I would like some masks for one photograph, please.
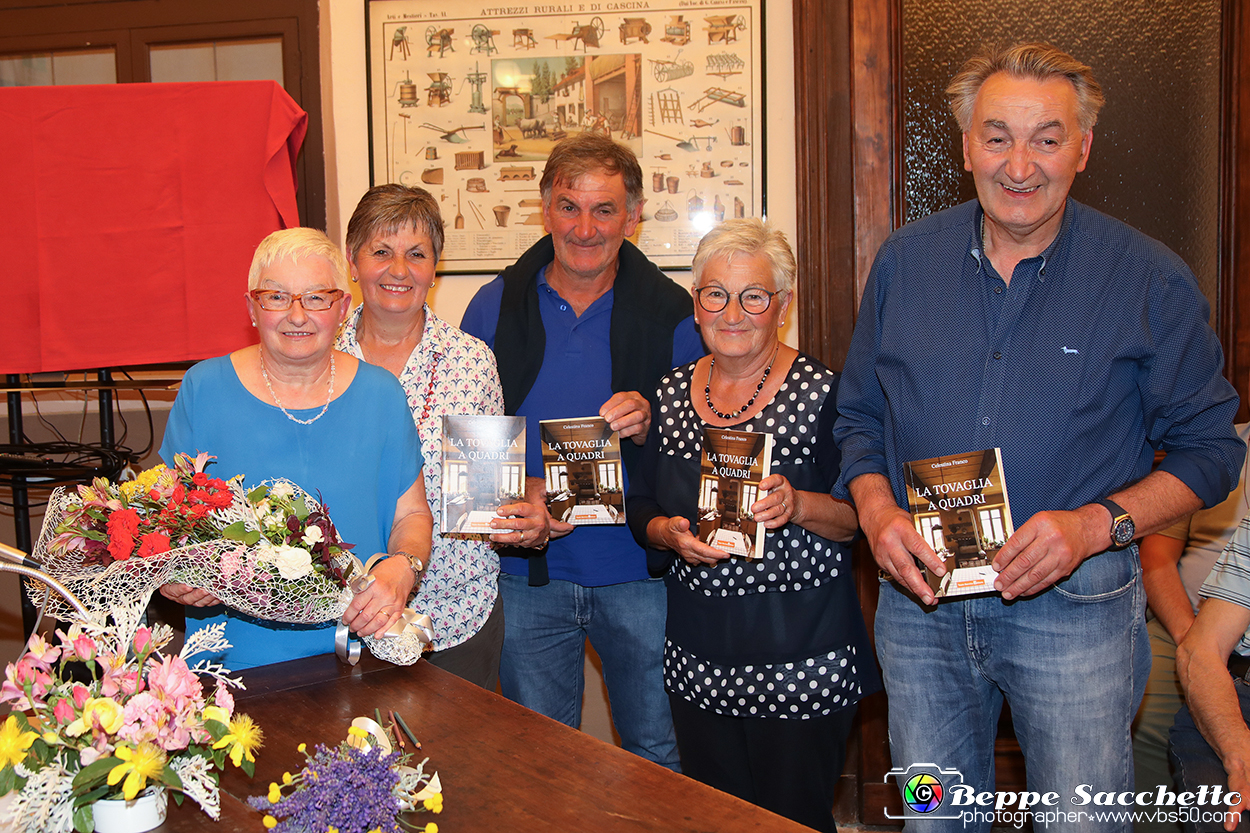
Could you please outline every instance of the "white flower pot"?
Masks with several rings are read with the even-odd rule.
[[[165,787],[149,787],[129,802],[123,799],[108,799],[97,801],[93,806],[94,825],[96,833],[143,833],[159,826],[166,820],[168,809],[168,797]]]

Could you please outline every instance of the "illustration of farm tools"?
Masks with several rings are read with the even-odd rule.
[[[448,28],[440,29],[430,25],[425,31],[425,41],[427,45],[427,57],[432,56],[433,51],[437,49],[441,59],[447,50],[455,51],[453,46],[454,29]]]
[[[400,26],[395,31],[393,35],[389,59],[393,60],[394,56],[394,52],[397,47],[400,49],[401,57],[406,60],[410,57],[411,51],[411,47],[410,42],[406,34],[406,26]]]
[[[710,152],[712,148],[712,143],[718,140],[716,136],[693,136],[688,140],[684,140],[648,129],[643,132],[645,132],[671,140],[677,143],[677,147],[690,152],[697,152],[699,149],[699,143],[706,142],[706,151]]]
[[[498,51],[493,40],[494,35],[500,34],[499,30],[492,30],[485,25],[480,23],[473,26],[470,34],[474,45],[469,52],[472,54],[477,54],[484,53],[488,55]]]
[[[715,103],[725,103],[740,108],[745,107],[745,94],[716,87],[712,87],[704,90],[704,95],[689,105],[687,109],[692,109],[704,102],[699,108],[700,113]]]
[[[470,140],[463,133],[468,130],[477,129],[485,130],[484,125],[475,125],[463,126],[455,128],[448,128],[428,123],[423,123],[421,127],[433,130],[440,133],[440,138],[444,141],[452,143],[466,143]]]
[[[670,16],[670,20],[664,29],[665,34],[660,40],[679,46],[683,46],[689,43],[691,38],[691,23],[685,20],[683,15]]]
[[[427,102],[429,106],[444,106],[450,103],[452,90],[451,77],[448,73],[440,72],[430,72],[426,74],[431,78],[431,84],[426,88],[427,94]]]
[[[653,75],[656,80],[662,82],[667,82],[689,76],[694,74],[694,67],[691,61],[677,61],[649,59],[653,65]]]
[[[571,33],[559,33],[546,36],[558,43],[564,41],[574,40],[573,51],[577,51],[577,44],[581,42],[583,53],[590,47],[599,48],[605,29],[602,17],[596,16],[587,24],[574,23]]]
[[[649,43],[648,37],[652,30],[651,24],[644,18],[625,17],[620,25],[619,30],[621,44],[628,44],[631,39],[640,41],[644,43]]]
[[[724,78],[743,72],[745,65],[744,60],[738,54],[728,53],[711,54],[706,57],[706,73]]]
[[[747,29],[745,21],[740,15],[731,14],[706,17],[704,19],[707,24],[704,28],[708,35],[708,44],[718,43],[728,43],[737,41],[737,32]]]

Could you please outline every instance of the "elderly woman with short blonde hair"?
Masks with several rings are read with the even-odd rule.
[[[432,522],[420,474],[423,460],[402,390],[392,375],[334,349],[335,334],[348,313],[347,266],[338,248],[320,231],[298,228],[274,232],[258,245],[249,276],[246,303],[259,343],[195,365],[187,372],[171,412],[160,453],[168,465],[178,453],[213,455],[210,473],[223,479],[242,474],[248,484],[285,477],[322,501],[341,537],[363,561],[382,553],[372,571],[376,581],[352,600],[341,620],[360,636],[377,635],[397,622],[429,555]],[[223,621],[231,649],[217,658],[233,670],[335,651],[335,623],[304,627],[251,618],[225,607],[209,593],[175,583],[162,588],[163,594],[187,606],[187,633]]]

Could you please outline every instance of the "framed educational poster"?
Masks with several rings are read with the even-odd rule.
[[[455,4],[444,0],[367,0],[367,36],[372,181],[424,187],[439,200],[447,230],[440,272],[492,272],[511,263],[545,233],[539,185],[547,155],[558,140],[586,131],[599,132],[632,148],[642,164],[645,198],[641,221],[632,240],[661,268],[688,268],[700,237],[721,219],[762,215],[764,171],[763,28],[761,0],[601,0],[597,2],[522,2],[505,6]]]

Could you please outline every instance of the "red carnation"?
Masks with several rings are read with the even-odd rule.
[[[141,558],[146,558],[168,552],[171,548],[170,538],[165,534],[157,532],[151,532],[143,535],[140,540],[140,546],[137,555]]]

